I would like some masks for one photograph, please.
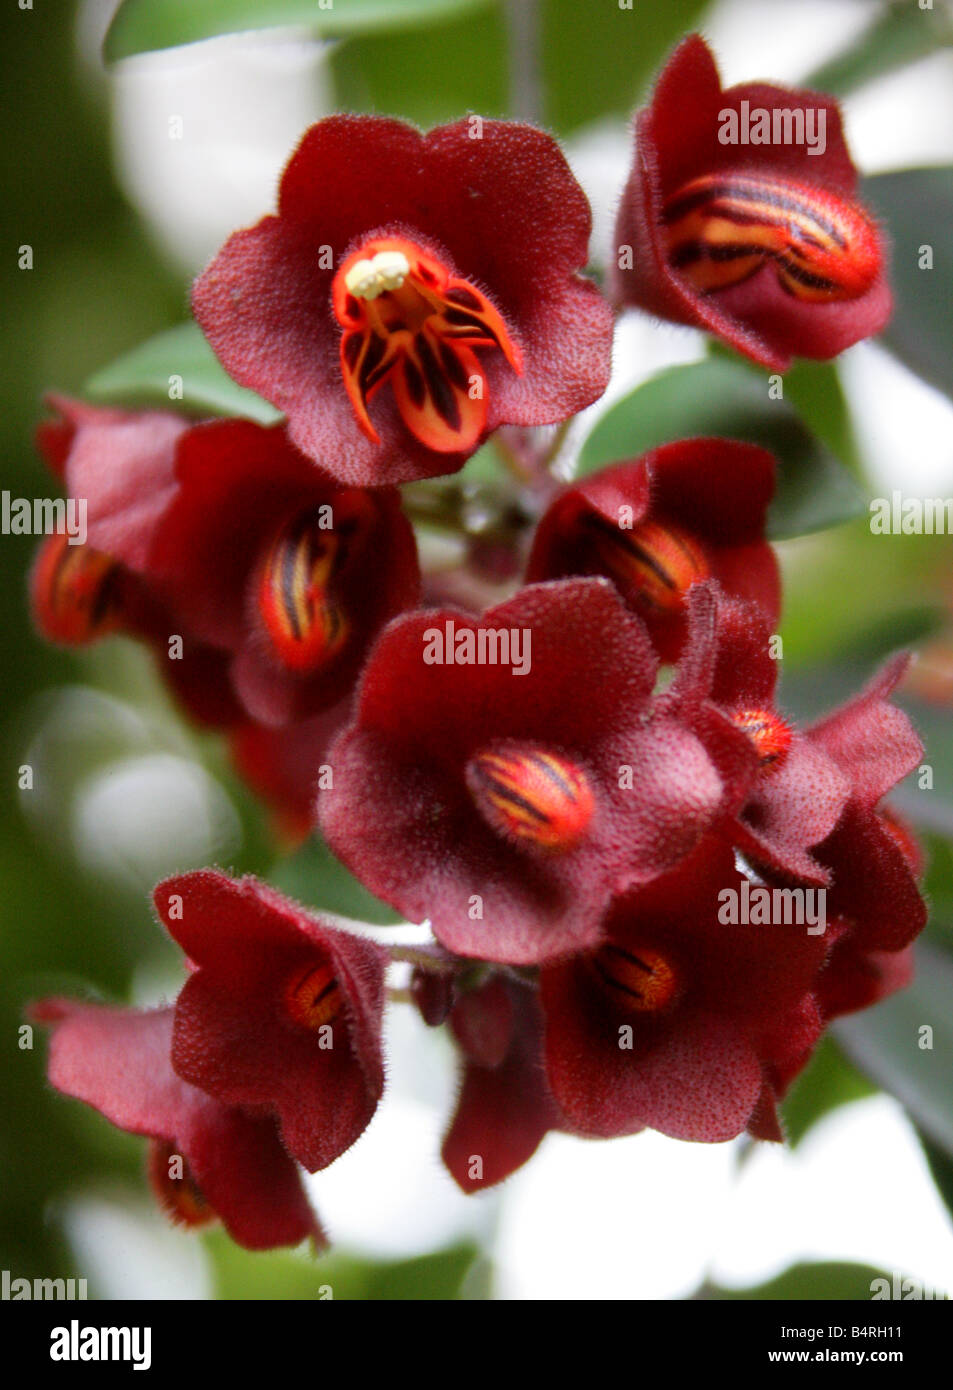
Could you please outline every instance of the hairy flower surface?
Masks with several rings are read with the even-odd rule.
[[[87,498],[90,543],[111,556],[117,571],[150,613],[160,652],[171,632],[183,634],[183,658],[201,647],[220,653],[234,692],[235,717],[278,726],[322,713],[349,694],[373,636],[390,617],[417,601],[420,579],[414,537],[394,489],[344,489],[291,445],[282,427],[267,428],[241,419],[193,424],[165,414],[120,415],[110,412],[76,414],[74,403],[60,403],[77,422],[63,468],[70,493]]]
[[[550,1093],[542,1064],[542,1019],[535,990],[495,976],[480,986],[461,995],[450,1012],[450,1027],[463,1062],[463,1078],[455,1112],[442,1148],[443,1161],[464,1192],[475,1192],[502,1181],[531,1157],[548,1131],[565,1126]]]
[[[651,102],[635,119],[636,154],[615,225],[619,259],[613,273],[616,298],[670,320],[708,330],[764,366],[783,372],[795,356],[826,360],[884,327],[892,308],[883,235],[857,199],[857,173],[845,144],[837,102],[822,94],[751,82],[722,90],[713,55],[698,34],[681,42],[658,80]],[[793,139],[797,117],[824,124],[824,148]],[[744,113],[766,112],[766,141],[741,142]],[[720,139],[732,134],[724,113],[733,113],[738,123],[738,144]],[[772,122],[788,112],[777,139]]]
[[[820,1019],[807,1043],[803,1010],[818,1016],[810,993],[827,955],[827,942],[797,923],[725,924],[720,917],[723,890],[741,892],[742,880],[729,847],[712,841],[698,849],[691,863],[616,900],[608,917],[606,939],[595,951],[542,968],[541,999],[546,1019],[546,1065],[554,1096],[569,1125],[582,1134],[607,1137],[652,1128],[682,1140],[723,1141],[744,1132],[770,1085],[775,1058],[806,1054],[820,1033]]]
[[[334,786],[319,792],[319,822],[332,848],[370,890],[416,922],[429,917],[438,940],[460,954],[513,963],[534,963],[582,948],[598,939],[611,894],[662,872],[690,852],[721,809],[723,783],[707,749],[686,723],[650,705],[658,665],[646,629],[604,579],[577,579],[531,586],[480,618],[439,610],[409,614],[388,626],[371,654],[358,694],[353,722],[331,746]],[[504,637],[509,656],[500,661]]]
[[[155,1195],[170,1217],[187,1226],[201,1226],[218,1216],[234,1240],[252,1251],[296,1244],[309,1237],[319,1248],[327,1242],[307,1199],[296,1167],[280,1143],[274,1120],[224,1104],[182,1080],[170,1063],[174,1011],[170,1008],[148,1011],[112,1008],[62,999],[46,999],[32,1006],[31,1017],[52,1027],[48,1071],[50,1083],[61,1092],[95,1108],[120,1129],[150,1138],[149,1174]]]
[[[575,575],[599,574],[611,578],[629,605],[643,618],[662,661],[676,660],[686,634],[688,592],[693,584],[715,577],[726,593],[760,604],[771,624],[780,614],[780,583],[776,558],[764,535],[766,510],[774,493],[775,461],[766,451],[751,445],[720,439],[692,439],[662,446],[639,459],[614,464],[565,489],[549,507],[537,527],[526,578],[533,582]]]
[[[301,450],[349,486],[395,483],[456,471],[489,433],[502,423],[540,425],[563,420],[599,397],[608,383],[612,314],[594,286],[579,277],[587,259],[591,217],[586,200],[553,138],[525,124],[472,118],[422,133],[407,124],[383,117],[339,115],[320,121],[306,133],[283,173],[276,214],[231,237],[193,287],[194,313],[229,374],[285,411],[291,438]]]
[[[178,997],[171,1055],[177,1073],[225,1103],[275,1114],[286,1149],[311,1172],[327,1166],[359,1137],[373,1116],[384,1086],[381,1035],[386,952],[370,941],[336,930],[252,877],[236,881],[214,870],[201,870],[158,884],[153,897],[160,916],[195,968]]]

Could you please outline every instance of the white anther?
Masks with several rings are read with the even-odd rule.
[[[410,263],[402,252],[385,250],[377,253],[372,259],[360,258],[345,274],[345,285],[349,293],[360,299],[372,300],[382,293],[400,288],[410,270]]]

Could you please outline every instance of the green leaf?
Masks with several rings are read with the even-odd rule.
[[[393,925],[403,920],[399,914],[371,894],[334,856],[324,840],[315,834],[294,854],[276,864],[268,878],[275,886],[306,906],[378,925]]]
[[[862,195],[887,226],[892,244],[891,279],[895,295],[894,312],[880,338],[914,373],[953,397],[953,166],[876,175],[863,181]],[[921,247],[932,247],[933,269],[920,269]]]
[[[872,1281],[879,1278],[889,1278],[883,1271],[861,1263],[805,1263],[792,1266],[773,1279],[760,1285],[741,1289],[729,1289],[708,1283],[693,1297],[717,1300],[832,1301],[843,1299],[855,1301],[870,1301]]]
[[[844,465],[810,432],[787,401],[768,400],[767,380],[736,361],[715,357],[706,361],[664,370],[619,401],[600,418],[582,448],[578,473],[586,474],[609,463],[636,457],[663,443],[700,436],[718,436],[756,443],[772,452],[779,461],[778,490],[769,512],[768,535],[776,540],[834,526],[868,512],[865,496]]]
[[[898,0],[876,15],[868,28],[843,51],[814,70],[801,85],[810,88],[843,96],[871,81],[892,72],[953,43],[953,21],[942,5],[934,10],[925,10],[909,0]]]
[[[197,324],[190,322],[160,333],[95,373],[86,383],[84,393],[91,401],[124,406],[174,408],[199,415],[243,416],[265,425],[282,419],[280,412],[253,392],[236,384],[221,366]],[[169,400],[170,376],[181,376],[183,385],[183,399]]]
[[[182,45],[229,33],[285,26],[304,26],[317,36],[333,36],[422,26],[449,16],[480,8],[485,0],[330,0],[224,0],[123,0],[109,28],[104,45],[104,55],[109,63],[139,53]]]
[[[874,1094],[877,1088],[850,1063],[832,1039],[828,1035],[817,1048],[807,1068],[800,1076],[781,1107],[782,1116],[787,1137],[792,1146],[796,1146],[815,1123],[840,1105]]]
[[[506,31],[501,0],[497,0],[477,12],[456,14],[429,28],[424,38],[416,33],[370,34],[342,42],[331,54],[331,65],[339,107],[354,111],[385,112],[427,128],[443,122],[454,121],[469,112],[488,117],[507,115],[508,87],[506,57]]]
[[[904,1105],[918,1126],[948,1154],[953,1155],[953,1069],[949,1063],[953,1052],[953,1014],[949,1005],[953,995],[953,957],[931,945],[921,942],[915,950],[916,974],[911,986],[868,1010],[837,1023],[834,1030],[839,1043],[858,1066]],[[920,1047],[921,1029],[925,1024],[933,1028],[932,1048]]]
[[[665,4],[636,2],[631,9],[622,9],[616,0],[586,6],[583,16],[578,0],[543,0],[541,11],[542,34],[541,57],[546,123],[563,133],[608,114],[628,115],[643,97],[648,84],[678,40],[693,28],[707,0],[666,0]]]

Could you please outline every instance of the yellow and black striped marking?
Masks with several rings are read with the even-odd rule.
[[[777,770],[787,758],[792,739],[792,729],[776,712],[760,709],[745,709],[733,713],[732,719],[735,725],[748,736],[756,749],[763,771]]]
[[[85,545],[72,546],[66,534],[53,534],[44,539],[35,567],[32,584],[34,614],[41,631],[50,640],[70,645],[85,645],[121,627],[122,618],[117,581],[120,567],[110,557]]]
[[[328,664],[340,653],[350,633],[350,623],[330,591],[343,561],[345,544],[342,536],[334,531],[319,529],[316,514],[305,514],[282,529],[269,550],[261,573],[258,590],[259,609],[275,653],[283,665],[295,673],[311,673]]]
[[[744,281],[771,260],[783,290],[804,302],[828,303],[858,298],[870,289],[882,266],[875,226],[861,206],[820,187],[775,177],[727,173],[706,175],[689,182],[667,201],[663,213],[669,263],[701,293],[715,292]]]
[[[604,988],[623,1009],[638,1012],[653,1012],[663,1009],[674,999],[679,987],[678,978],[670,962],[658,951],[650,947],[626,948],[614,943],[606,943],[589,958],[594,972]]]
[[[368,401],[390,379],[397,408],[408,429],[422,444],[438,452],[465,452],[475,448],[486,424],[488,388],[486,373],[474,349],[498,349],[516,374],[522,375],[521,352],[510,336],[501,315],[482,292],[469,282],[453,276],[441,262],[411,241],[399,237],[373,238],[343,262],[332,284],[332,305],[342,332],[340,358],[344,383],[361,431],[374,443],[381,442],[368,414]]]
[[[486,750],[476,755],[466,767],[466,780],[475,804],[489,825],[505,838],[522,845],[553,851],[568,850],[578,843],[589,827],[594,811],[594,798],[585,774],[568,760],[537,747]]]
[[[668,613],[680,610],[691,585],[709,578],[710,568],[702,547],[689,533],[676,526],[647,521],[629,531],[593,510],[585,515],[584,524],[592,537],[597,562],[615,582],[626,597],[653,611]]]
[[[316,965],[311,964],[291,977],[285,991],[285,1004],[293,1021],[311,1030],[316,1030],[336,1019],[341,1012],[344,1003],[340,986],[331,963],[325,962]]]

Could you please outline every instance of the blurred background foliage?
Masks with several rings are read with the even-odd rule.
[[[32,634],[24,592],[34,542],[5,536],[0,542],[3,659],[0,803],[0,1024],[4,1121],[0,1144],[0,1266],[27,1277],[77,1273],[55,1205],[67,1191],[140,1181],[142,1145],[45,1088],[43,1040],[23,1051],[18,1033],[24,999],[61,990],[117,1000],[176,984],[177,957],[155,925],[135,871],[102,873],[76,853],[78,826],[67,805],[112,758],[148,755],[202,766],[227,806],[206,836],[235,872],[261,872],[303,901],[379,922],[393,921],[315,842],[287,856],[273,841],[266,816],[231,773],[219,741],[182,725],[141,651],[120,638],[78,655],[43,645]],[[882,656],[906,643],[923,652],[922,676],[902,698],[926,740],[934,789],[922,792],[912,777],[897,802],[925,835],[932,916],[917,981],[908,993],[842,1025],[818,1050],[784,1107],[791,1142],[797,1144],[823,1113],[884,1086],[906,1105],[921,1134],[939,1192],[953,1201],[953,559],[949,537],[872,537],[866,519],[870,486],[837,366],[801,363],[786,375],[784,403],[768,403],[762,372],[714,347],[703,361],[666,370],[624,397],[601,418],[583,446],[580,467],[587,470],[677,436],[720,431],[774,448],[782,463],[780,496],[771,516],[786,575],[784,705],[798,717],[811,717],[859,687]],[[45,496],[52,485],[31,443],[44,391],[82,392],[97,400],[164,402],[168,372],[188,363],[192,408],[270,418],[271,408],[229,383],[187,318],[187,280],[163,264],[138,217],[118,191],[111,163],[105,82],[78,58],[73,5],[3,8],[3,161],[4,285],[0,427],[5,487],[14,495]],[[310,0],[124,0],[105,44],[110,60],[244,27],[307,22],[338,41],[329,59],[338,106],[399,114],[425,125],[465,114],[522,114],[520,7],[489,0],[339,0],[329,9]],[[564,136],[602,117],[629,113],[676,38],[705,19],[702,0],[641,4],[620,23],[620,6],[541,0],[537,117]],[[953,170],[931,169],[872,177],[866,192],[895,237],[898,311],[885,340],[898,357],[947,394],[953,394]],[[486,1261],[471,1242],[408,1261],[373,1261],[336,1252],[316,1266],[294,1253],[251,1257],[219,1234],[204,1238],[221,1298],[315,1298],[320,1284],[333,1284],[336,1297],[422,1299],[487,1296],[492,1285]],[[840,94],[951,42],[953,29],[945,6],[925,19],[914,4],[871,5],[867,34],[815,75]],[[761,1298],[863,1297],[876,1271],[848,1264],[800,1267],[748,1294]],[[20,795],[17,771],[38,748],[51,785]],[[932,240],[939,269],[926,294],[911,248]],[[921,1022],[932,1022],[937,1038],[926,1065],[915,1040]],[[18,269],[16,247],[33,246],[33,271]],[[80,735],[57,738],[56,710]],[[699,1297],[746,1296],[706,1285]],[[24,808],[34,794],[41,814]]]

